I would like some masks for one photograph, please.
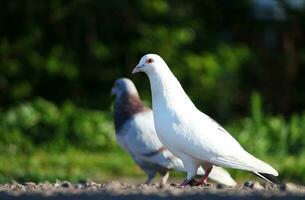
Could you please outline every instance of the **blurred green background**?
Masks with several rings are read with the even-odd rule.
[[[112,108],[113,98],[109,95],[114,80],[122,76],[132,78],[139,90],[142,97],[149,106],[150,99],[149,82],[144,74],[131,77],[131,70],[145,53],[157,53],[164,58],[198,108],[208,114],[226,127],[248,151],[272,164],[280,173],[283,180],[305,183],[305,90],[305,0],[220,0],[216,1],[200,0],[115,0],[111,1],[97,0],[52,0],[48,1],[26,0],[8,0],[0,2],[0,176],[0,182],[17,181],[54,181],[58,179],[77,181],[89,179],[99,181],[134,178],[144,179],[144,174],[133,163],[129,156],[116,145],[112,120]],[[240,181],[250,177],[249,173],[232,170],[232,175]]]

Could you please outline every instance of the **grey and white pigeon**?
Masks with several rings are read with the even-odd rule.
[[[138,92],[132,81],[126,78],[120,78],[115,81],[115,85],[112,89],[112,94],[116,95],[114,109],[114,122],[117,140],[121,147],[131,155],[133,159],[147,175],[147,179],[146,184],[149,184],[158,172],[162,176],[161,181],[161,185],[164,185],[167,181],[169,174],[169,170],[173,169],[183,171],[185,171],[183,163],[163,146],[158,138],[155,130],[152,110],[147,107],[145,107],[139,96]],[[211,173],[210,178],[217,182],[230,186],[236,185],[236,183],[227,171],[219,167],[215,167]],[[203,169],[199,167],[197,174],[200,175],[206,174]]]
[[[141,58],[138,64],[134,69],[132,73],[143,72],[147,74],[149,78],[151,88],[153,109],[154,121],[157,135],[163,145],[179,158],[181,159],[187,172],[187,176],[185,180],[181,185],[185,185],[193,183],[198,167],[202,167],[206,172],[201,181],[196,184],[205,184],[210,173],[214,166],[220,166],[244,170],[252,172],[270,182],[273,176],[278,176],[278,172],[268,164],[256,158],[247,152],[227,131],[211,118],[197,109],[163,59],[159,56],[155,54],[147,54]]]

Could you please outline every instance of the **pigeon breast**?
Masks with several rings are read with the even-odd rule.
[[[133,117],[137,114],[145,111],[149,111],[149,109],[145,107],[141,100],[140,99],[137,95],[130,95],[126,94],[121,96],[121,98],[116,100],[115,104],[114,121],[116,133],[117,133],[121,132],[119,131],[127,121]]]

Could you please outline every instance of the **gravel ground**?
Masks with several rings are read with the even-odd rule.
[[[117,182],[103,183],[101,184],[90,181],[77,184],[73,184],[67,181],[59,181],[55,183],[35,183],[31,182],[7,184],[0,185],[0,199],[15,199],[34,200],[43,198],[56,200],[67,199],[87,199],[96,200],[94,199],[112,200],[131,199],[129,200],[146,199],[188,199],[192,198],[199,199],[211,199],[215,200],[224,199],[283,199],[305,199],[305,187],[290,183],[280,186],[262,185],[257,182],[245,182],[243,186],[228,187],[218,184],[210,184],[206,186],[185,187],[183,188],[176,184],[168,184],[161,188],[157,185],[143,185],[145,184],[135,185]]]

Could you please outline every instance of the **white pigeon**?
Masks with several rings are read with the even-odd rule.
[[[147,107],[145,107],[139,96],[138,92],[132,81],[126,78],[121,78],[116,80],[111,92],[116,96],[114,108],[114,121],[117,140],[121,147],[127,151],[131,155],[134,160],[147,175],[147,179],[146,183],[149,184],[158,171],[162,177],[161,180],[161,185],[164,185],[167,181],[169,175],[168,171],[171,169],[177,169],[175,170],[185,171],[182,161],[176,157],[162,145],[158,138],[155,130],[152,110]],[[236,182],[231,177],[229,173],[220,167],[217,167],[212,170],[210,177],[215,181],[230,186],[236,185]],[[204,175],[205,173],[203,169],[199,168],[197,175]]]
[[[206,172],[201,181],[196,184],[205,184],[210,172],[214,166],[220,166],[244,170],[252,172],[270,182],[273,176],[278,176],[278,172],[269,165],[248,153],[227,131],[211,118],[197,109],[185,92],[184,90],[163,59],[159,56],[155,54],[147,54],[141,58],[140,62],[131,73],[143,72],[147,74],[149,78],[151,88],[154,120],[156,132],[162,144],[174,154],[181,159],[187,172],[187,177],[181,185],[187,185],[194,181],[194,177],[197,171],[198,167],[202,167]]]

